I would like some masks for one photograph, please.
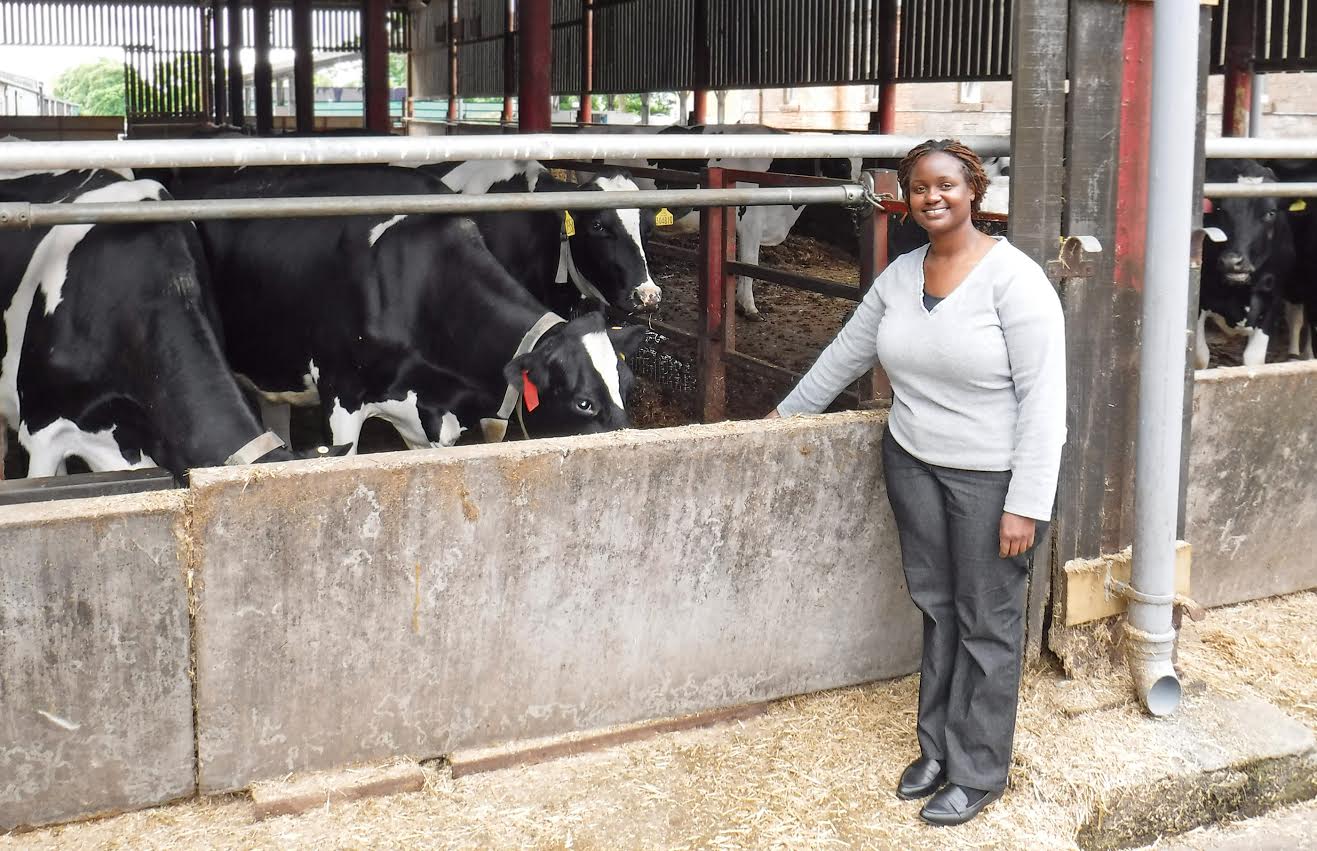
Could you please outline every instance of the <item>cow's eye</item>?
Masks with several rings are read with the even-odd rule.
[[[1276,211],[1270,210],[1265,212],[1263,216],[1263,220],[1267,222],[1271,222],[1275,220],[1276,216]]]
[[[595,232],[600,233],[604,232],[605,228],[601,221],[597,220],[593,220],[591,224],[591,230]]]
[[[579,399],[576,403],[577,409],[585,413],[593,413],[595,409],[592,401],[588,399]]]

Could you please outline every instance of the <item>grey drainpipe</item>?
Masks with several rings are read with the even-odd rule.
[[[1181,687],[1171,661],[1176,635],[1172,621],[1185,369],[1186,363],[1191,221],[1196,114],[1198,28],[1184,23],[1199,20],[1198,0],[1161,0],[1154,4],[1154,36],[1147,229],[1142,319],[1136,465],[1134,554],[1127,626],[1129,663],[1137,694],[1152,715],[1170,715],[1180,703]]]

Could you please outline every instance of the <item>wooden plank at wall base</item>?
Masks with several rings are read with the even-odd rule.
[[[660,719],[559,736],[520,741],[492,747],[456,751],[448,757],[453,778],[516,766],[525,766],[573,755],[600,750],[666,733],[688,730],[756,718],[766,713],[769,703],[765,701],[672,718]]]
[[[253,784],[250,790],[255,818],[262,819],[283,815],[299,814],[315,807],[369,797],[377,797],[419,791],[425,786],[425,773],[419,765],[411,762],[389,766],[357,768],[315,773],[284,781],[272,781]]]
[[[1067,562],[1062,569],[1064,584],[1058,589],[1057,616],[1066,626],[1072,626],[1124,613],[1128,606],[1125,598],[1111,592],[1108,587],[1108,579],[1129,584],[1132,564],[1131,548],[1127,548],[1119,553],[1105,555],[1090,559],[1075,559]],[[1175,588],[1177,594],[1189,596],[1192,550],[1189,542],[1179,541],[1176,546],[1175,567]]]

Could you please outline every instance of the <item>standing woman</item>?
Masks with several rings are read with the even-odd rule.
[[[821,412],[840,391],[879,361],[891,380],[894,397],[882,449],[886,486],[898,529],[907,587],[924,620],[917,732],[921,756],[903,771],[896,793],[905,800],[933,796],[920,812],[925,821],[940,825],[964,824],[1001,795],[1007,783],[1021,671],[1029,551],[1047,531],[1066,431],[1064,324],[1060,301],[1040,266],[1005,240],[980,233],[970,220],[989,184],[978,155],[957,141],[929,141],[912,149],[899,165],[898,178],[915,222],[926,230],[931,244],[897,258],[876,280],[853,316],[771,417]]]

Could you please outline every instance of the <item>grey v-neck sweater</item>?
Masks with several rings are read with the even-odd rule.
[[[821,412],[844,388],[879,361],[893,385],[894,401],[888,424],[893,436],[910,454],[928,464],[959,469],[1013,472],[1004,510],[1043,521],[1051,516],[1061,453],[1066,436],[1064,321],[1059,299],[1039,265],[1002,238],[955,289],[930,311],[923,305],[925,247],[898,257],[877,279],[850,320],[778,408],[781,416]]]

